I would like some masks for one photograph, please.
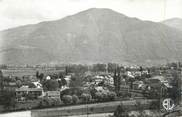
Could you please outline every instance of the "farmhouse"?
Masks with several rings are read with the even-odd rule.
[[[45,96],[49,98],[60,98],[60,91],[47,91],[46,93],[45,91]]]
[[[22,88],[18,88],[15,90],[16,98],[18,101],[22,101],[27,99],[31,99],[29,98],[34,99],[35,99],[41,96],[42,96],[43,92],[43,89],[41,88],[34,88],[20,87]]]
[[[169,82],[165,77],[161,76],[157,76],[153,77],[147,80],[146,83],[150,85],[149,86],[153,87],[154,88],[161,87],[161,85],[163,85],[167,87],[168,88],[172,88],[169,84]]]
[[[144,85],[143,81],[136,81],[134,82],[133,83],[133,89],[139,89],[143,87],[141,86],[145,86]]]

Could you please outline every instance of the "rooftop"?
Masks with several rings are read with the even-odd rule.
[[[22,88],[17,88],[16,91],[43,91],[43,89],[41,88],[33,88],[21,87]]]

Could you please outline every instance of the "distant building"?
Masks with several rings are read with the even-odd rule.
[[[171,84],[170,86],[169,83],[169,82],[165,77],[161,76],[155,76],[151,78],[146,81],[148,85],[149,84],[151,87],[156,88],[161,87],[163,85],[167,87],[168,88],[172,88]]]
[[[93,77],[93,80],[95,83],[97,85],[102,82],[106,85],[113,86],[114,86],[114,82],[113,77],[112,77],[109,75],[95,75],[97,76]]]
[[[7,76],[5,77],[12,75],[10,76],[15,76],[22,77],[26,75],[30,75],[29,76],[36,74],[36,71],[32,69],[27,69],[21,68],[23,69],[18,68],[20,69],[2,69],[3,75],[3,76]]]
[[[134,82],[133,83],[133,89],[142,89],[142,88],[144,85],[143,81],[136,81]]]
[[[95,90],[98,92],[105,92],[105,93],[110,91],[106,88],[108,87],[97,86],[96,88],[95,86]]]
[[[158,80],[162,83],[168,83],[168,81],[165,77],[161,76],[155,76],[149,79],[152,80]]]
[[[130,86],[128,85],[120,85],[120,89],[123,90],[129,90]]]
[[[32,82],[36,87],[37,88],[42,88],[42,84],[38,82]]]
[[[32,98],[30,99],[35,99],[41,96],[42,96],[43,92],[43,89],[41,88],[35,88],[21,87],[22,88],[18,88],[15,90],[16,98],[18,101],[22,101]]]
[[[25,75],[22,77],[24,81],[37,82],[37,79],[35,75]]]
[[[45,96],[49,98],[60,98],[60,91],[47,91],[46,93],[45,91]]]

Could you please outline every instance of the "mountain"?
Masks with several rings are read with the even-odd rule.
[[[173,19],[169,19],[162,22],[163,23],[169,26],[177,29],[181,31],[182,31],[182,19],[178,18],[171,18]]]
[[[113,62],[130,64],[153,64],[166,62],[171,61],[182,60],[182,37],[181,32],[175,29],[165,25],[161,23],[156,23],[149,21],[143,21],[136,18],[131,18],[119,13],[109,9],[101,9],[93,8],[85,11],[80,12],[74,15],[66,17],[62,19],[54,21],[47,21],[32,25],[28,25],[11,29],[5,30],[0,32],[2,45],[1,43],[0,57],[2,58],[1,63],[12,64],[31,64],[54,63],[86,63],[109,62]]]

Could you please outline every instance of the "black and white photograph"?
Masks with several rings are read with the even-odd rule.
[[[0,0],[0,117],[182,117],[182,0]]]

